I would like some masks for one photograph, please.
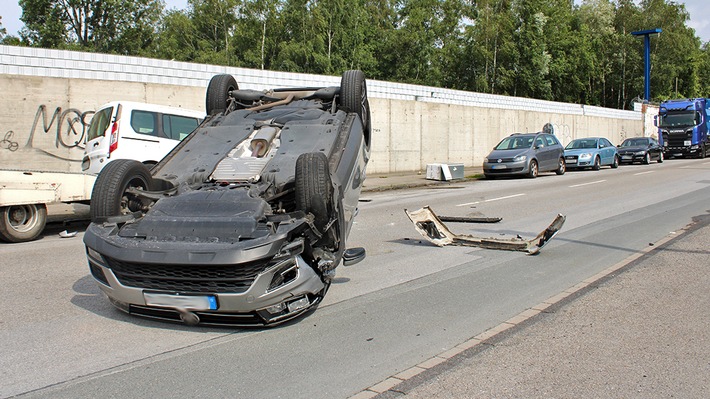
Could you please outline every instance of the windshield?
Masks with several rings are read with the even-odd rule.
[[[579,140],[574,140],[568,144],[565,148],[566,149],[592,149],[597,148],[597,140],[595,139],[577,139]]]
[[[104,135],[109,125],[111,116],[113,111],[113,107],[108,107],[97,112],[92,118],[88,132],[87,138],[87,142]]]
[[[532,135],[528,136],[511,136],[504,139],[493,149],[497,150],[509,150],[516,149],[531,148],[534,140],[535,136]]]
[[[663,114],[659,115],[659,127],[683,127],[694,126],[700,123],[699,113],[691,111],[685,111],[683,112],[669,112],[664,115]]]
[[[638,138],[636,139],[628,139],[624,141],[621,145],[621,147],[645,146],[649,145],[649,140],[645,138]]]

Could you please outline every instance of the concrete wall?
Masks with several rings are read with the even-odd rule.
[[[330,86],[339,84],[339,77],[252,70],[99,54],[0,46],[0,169],[79,171],[86,132],[94,111],[102,104],[116,100],[129,100],[203,110],[206,84],[217,73],[233,73],[242,88],[263,89],[278,87]],[[643,112],[623,111],[578,105],[466,92],[437,88],[367,80],[373,123],[372,158],[367,170],[372,174],[425,170],[427,163],[462,163],[467,166],[481,166],[484,157],[500,139],[514,132],[540,131],[546,123],[551,123],[563,144],[580,137],[603,136],[618,144],[623,138],[654,133],[645,129]]]

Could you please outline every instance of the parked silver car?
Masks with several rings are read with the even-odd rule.
[[[540,172],[554,171],[559,175],[565,174],[566,168],[563,147],[554,135],[545,133],[517,133],[503,139],[484,160],[483,168],[486,178],[492,179],[501,176],[509,176],[522,175],[532,178],[537,177]]]

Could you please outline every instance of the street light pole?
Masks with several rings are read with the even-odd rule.
[[[645,80],[644,95],[646,101],[650,101],[650,39],[650,35],[655,34],[659,34],[663,31],[659,27],[654,29],[641,31],[631,32],[632,35],[637,36],[644,36],[644,57],[645,65],[644,76]]]

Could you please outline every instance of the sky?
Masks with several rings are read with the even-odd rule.
[[[710,41],[710,13],[707,12],[707,0],[675,0],[675,2],[685,4],[686,9],[690,15],[690,19],[689,26],[695,30],[697,36],[704,42]],[[22,10],[16,1],[2,8],[0,15],[2,18],[2,26],[6,28],[8,34],[17,36],[17,32],[22,28],[23,24],[20,20]],[[173,8],[184,9],[187,4],[187,0],[166,0],[167,8]],[[575,0],[576,5],[582,2],[580,0]],[[657,27],[648,27],[650,29]]]

